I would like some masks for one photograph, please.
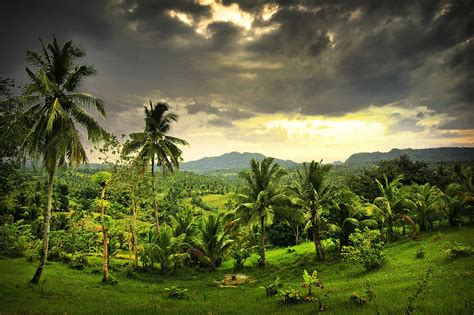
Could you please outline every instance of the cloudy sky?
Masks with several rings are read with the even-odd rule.
[[[54,34],[62,41],[71,39],[86,50],[85,62],[95,65],[99,73],[85,82],[81,89],[100,97],[106,102],[108,115],[104,125],[118,136],[143,129],[143,106],[150,101],[166,100],[181,117],[172,133],[189,141],[191,146],[184,148],[184,159],[189,160],[235,151],[260,152],[267,155],[302,161],[322,158],[326,161],[345,160],[351,153],[363,151],[387,151],[393,148],[420,148],[446,146],[474,146],[474,1],[464,0],[311,1],[221,0],[86,0],[76,1],[50,0],[34,1],[16,0],[3,2],[0,13],[2,46],[0,50],[0,75],[14,78],[20,86],[25,80],[24,50],[39,48],[38,36],[49,42]]]

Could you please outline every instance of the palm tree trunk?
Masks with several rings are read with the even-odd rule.
[[[318,225],[318,216],[316,210],[317,209],[312,209],[311,212],[312,232],[313,240],[315,247],[316,255],[316,259],[320,258],[318,259],[324,260],[324,251],[321,244],[321,238],[320,231]]]
[[[104,218],[105,212],[104,199],[106,188],[106,186],[103,186],[101,193],[100,210],[101,223],[102,227],[103,241],[103,277],[102,282],[104,283],[108,282],[109,278],[107,261],[108,255],[108,246],[107,242],[108,238],[107,233],[107,229],[105,225]]]
[[[127,240],[128,245],[129,257],[130,262],[132,259],[132,250],[131,239],[130,222],[127,222],[128,238],[127,236],[128,242]]]
[[[388,217],[387,220],[387,242],[391,242],[389,241],[393,240],[393,221],[392,217]]]
[[[261,268],[262,267],[266,266],[266,261],[265,242],[265,232],[266,234],[265,227],[265,216],[262,216],[260,221],[261,227],[261,234],[260,253],[260,258],[258,264]]]
[[[34,284],[38,284],[42,275],[47,258],[49,242],[50,227],[52,204],[53,194],[54,180],[55,168],[49,172],[47,199],[47,203],[46,212],[44,216],[43,233],[43,242],[40,255],[40,262],[33,277],[30,282],[30,283]]]
[[[133,244],[134,258],[134,262],[135,268],[138,268],[138,249],[137,230],[137,210],[135,200],[133,194],[132,196],[132,202],[133,222],[133,233],[132,231],[133,237]]]
[[[155,164],[154,155],[151,160],[152,164],[151,166],[152,180],[152,188],[153,200],[155,216],[156,226],[156,230],[158,236],[160,233],[159,215],[157,206],[156,195],[155,175]]]

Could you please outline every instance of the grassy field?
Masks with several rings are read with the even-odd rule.
[[[314,246],[310,243],[304,243],[294,247],[295,251],[290,253],[287,249],[273,249],[268,252],[269,267],[262,269],[255,267],[257,257],[250,257],[243,273],[255,279],[255,283],[246,284],[233,288],[221,288],[213,281],[219,281],[228,273],[232,272],[232,260],[225,261],[219,269],[214,271],[187,269],[180,270],[178,274],[165,276],[158,273],[138,272],[128,275],[118,267],[126,261],[122,260],[112,260],[111,272],[118,284],[102,286],[99,259],[91,259],[92,265],[81,271],[72,269],[61,263],[49,263],[46,268],[42,283],[36,287],[27,284],[37,264],[27,262],[24,258],[0,260],[0,314],[22,313],[177,313],[236,314],[265,313],[288,313],[309,314],[317,311],[317,303],[309,303],[287,306],[280,303],[281,297],[267,297],[261,286],[271,283],[278,275],[285,287],[301,288],[303,270],[317,269],[329,295],[326,300],[327,314],[376,313],[372,301],[364,306],[350,304],[349,297],[353,291],[363,294],[365,290],[365,280],[369,279],[382,313],[400,314],[404,312],[408,296],[414,292],[418,278],[430,266],[434,269],[425,294],[415,302],[415,313],[438,314],[472,314],[474,310],[474,257],[447,259],[443,249],[448,243],[456,241],[474,246],[474,227],[423,234],[419,241],[403,240],[386,247],[387,262],[378,270],[367,272],[360,266],[351,265],[333,257],[322,263],[313,262]],[[182,300],[169,299],[164,289],[173,285],[189,289],[188,297]],[[425,259],[415,259],[416,252],[420,245],[425,248]]]
[[[224,210],[225,208],[225,204],[231,199],[232,195],[233,194],[227,194],[223,195],[219,194],[209,194],[201,196],[203,202],[208,205],[212,207],[216,208],[220,210]],[[187,198],[183,198],[185,204],[189,206],[192,206],[191,197]],[[194,206],[197,208],[203,210],[199,206]]]

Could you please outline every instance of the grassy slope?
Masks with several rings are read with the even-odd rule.
[[[269,250],[268,257],[271,266],[263,270],[248,266],[244,273],[257,279],[256,283],[233,288],[218,288],[212,281],[221,279],[231,268],[232,262],[227,260],[219,270],[213,271],[182,270],[175,276],[162,276],[158,274],[137,273],[135,279],[130,279],[112,268],[112,275],[120,281],[116,286],[101,286],[100,281],[99,266],[90,267],[83,271],[73,270],[59,263],[50,263],[45,270],[43,283],[37,287],[26,286],[27,282],[33,273],[36,264],[28,263],[23,259],[12,259],[0,260],[0,313],[131,313],[148,313],[154,311],[161,313],[271,313],[280,312],[306,314],[316,311],[316,304],[307,303],[293,306],[282,306],[278,303],[279,297],[267,298],[260,286],[270,283],[278,275],[286,286],[299,287],[303,270],[319,269],[320,277],[329,293],[326,313],[375,313],[372,303],[362,307],[351,305],[348,301],[352,291],[364,293],[365,279],[369,278],[383,313],[403,313],[407,298],[414,290],[418,278],[428,266],[432,266],[434,271],[428,286],[427,294],[417,301],[415,311],[425,313],[450,314],[471,314],[474,310],[474,257],[447,260],[442,249],[449,241],[458,241],[474,246],[474,228],[470,228],[424,234],[420,241],[402,241],[386,248],[387,263],[378,270],[367,273],[359,266],[354,266],[338,260],[330,260],[324,263],[314,263],[312,259],[314,248],[310,242],[293,247],[297,250],[289,254],[286,249]],[[173,300],[166,297],[163,289],[175,284],[190,290],[189,298],[184,300]],[[426,257],[421,260],[415,259],[416,250],[420,245],[424,246]],[[252,266],[255,262],[255,256],[247,262]],[[113,265],[120,265],[124,261],[114,261]]]
[[[213,207],[215,207],[221,210],[225,209],[225,205],[228,201],[231,198],[232,194],[227,194],[223,195],[217,194],[207,194],[209,195],[205,195],[201,196],[203,202]],[[189,206],[193,206],[191,202],[192,198],[188,197],[183,199],[185,204]],[[200,207],[194,206],[198,209],[200,209],[206,211],[206,210],[200,208]]]

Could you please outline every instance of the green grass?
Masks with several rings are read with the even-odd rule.
[[[244,314],[264,313],[271,314],[276,312],[306,314],[314,313],[317,309],[317,303],[307,303],[291,306],[284,306],[279,303],[280,297],[266,297],[265,292],[260,286],[268,284],[278,276],[286,287],[300,288],[303,270],[317,269],[320,277],[329,293],[326,303],[326,314],[355,314],[376,313],[372,303],[362,306],[351,305],[349,295],[354,291],[363,294],[365,290],[365,280],[369,279],[383,313],[402,314],[408,297],[415,290],[417,280],[430,265],[433,269],[433,275],[429,282],[426,293],[415,302],[415,313],[438,314],[472,314],[474,310],[474,256],[452,260],[447,259],[443,250],[447,243],[457,241],[474,246],[474,227],[422,234],[420,241],[404,240],[386,247],[387,262],[379,269],[367,273],[362,267],[348,264],[336,258],[330,258],[324,263],[313,261],[314,249],[313,244],[306,243],[293,247],[296,251],[289,253],[287,248],[268,250],[269,267],[262,269],[255,267],[257,257],[251,257],[243,273],[256,279],[255,283],[242,285],[235,288],[219,288],[213,281],[222,279],[226,273],[232,272],[232,261],[228,260],[217,270],[211,271],[188,268],[179,271],[177,275],[165,276],[158,273],[136,272],[130,279],[120,267],[126,260],[113,260],[111,264],[111,274],[119,283],[113,286],[101,284],[100,261],[92,258],[93,265],[81,271],[71,269],[60,263],[49,263],[46,267],[42,283],[37,286],[26,285],[37,264],[26,262],[25,258],[0,260],[0,314],[19,313],[171,313]],[[189,297],[183,300],[169,299],[163,289],[173,285],[189,289]],[[425,259],[415,259],[418,246],[424,246]]]
[[[219,194],[207,194],[209,195],[205,195],[201,196],[202,199],[204,203],[208,205],[220,209],[218,210],[223,210],[225,209],[225,205],[232,196],[232,194],[227,194],[223,195]],[[183,199],[184,203],[189,206],[193,206],[191,202],[192,198],[188,197]],[[207,211],[197,206],[194,206],[198,209],[202,209],[200,210]]]

